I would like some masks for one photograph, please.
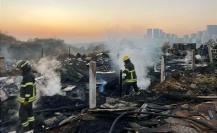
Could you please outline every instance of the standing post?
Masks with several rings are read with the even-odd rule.
[[[211,63],[213,63],[212,50],[211,46],[209,44],[208,46],[208,51],[210,62]]]
[[[69,46],[68,53],[69,58],[70,56],[70,48]]]
[[[122,70],[120,70],[119,85],[120,91],[120,97],[122,97]]]
[[[161,59],[161,80],[159,81],[163,82],[165,79],[165,67],[164,56],[162,56]]]
[[[195,50],[192,50],[192,69],[194,72],[195,66]]]
[[[92,109],[96,107],[96,62],[94,61],[90,61],[89,66],[89,108]]]
[[[44,55],[44,51],[42,47],[41,52],[41,57],[42,59]]]
[[[6,72],[5,59],[5,57],[0,57],[0,75],[3,74],[7,73]]]

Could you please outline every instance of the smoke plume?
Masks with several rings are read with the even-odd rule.
[[[38,62],[34,64],[34,68],[43,76],[43,80],[39,80],[37,81],[38,85],[38,88],[42,94],[43,95],[51,96],[57,94],[61,94],[61,81],[60,76],[56,71],[57,69],[61,67],[61,66],[60,62],[55,59],[45,58],[43,58],[38,61]]]
[[[4,45],[0,47],[0,56],[3,56],[7,62],[11,62],[12,59],[13,61],[13,56],[10,54],[9,53],[8,48],[9,47]]]
[[[151,82],[149,77],[148,76],[148,67],[149,67],[153,66],[156,61],[157,57],[161,54],[160,46],[160,42],[153,42],[149,41],[144,38],[133,38],[114,37],[107,39],[106,44],[106,45],[110,52],[111,57],[115,65],[116,64],[120,69],[124,69],[124,64],[122,60],[122,57],[126,55],[128,55],[130,58],[135,67],[136,72],[137,76],[137,83],[139,88],[142,89],[147,89],[149,86]]]

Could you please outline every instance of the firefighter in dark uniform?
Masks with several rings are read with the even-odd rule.
[[[123,86],[125,90],[125,95],[129,95],[131,91],[132,87],[137,95],[138,93],[139,95],[139,89],[137,85],[137,78],[134,66],[130,60],[131,59],[127,56],[125,56],[122,58],[124,62],[125,70],[123,70],[124,79],[124,83]]]
[[[19,114],[20,124],[22,128],[19,130],[21,130],[20,132],[30,131],[32,130],[33,132],[33,127],[35,119],[33,113],[33,103],[36,99],[36,93],[35,78],[32,72],[30,64],[26,61],[25,61],[22,60],[17,62],[17,68],[21,70],[22,72],[23,79],[21,83],[20,94],[18,98],[18,101],[20,104]]]

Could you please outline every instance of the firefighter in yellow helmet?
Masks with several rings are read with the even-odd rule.
[[[139,93],[139,89],[137,85],[137,78],[134,66],[131,61],[129,57],[129,55],[128,57],[127,55],[122,58],[122,59],[124,63],[125,69],[124,71],[123,69],[124,79],[123,87],[125,90],[125,95],[129,95],[130,94],[132,87],[137,95]]]
[[[17,67],[22,73],[23,79],[21,83],[20,94],[18,98],[18,102],[20,103],[19,114],[20,123],[21,129],[17,132],[23,132],[33,130],[33,127],[35,119],[33,113],[33,103],[36,99],[36,93],[35,78],[32,72],[30,64],[27,61],[21,60],[17,62]]]

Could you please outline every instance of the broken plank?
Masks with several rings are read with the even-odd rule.
[[[217,96],[197,96],[196,98],[200,99],[209,100],[217,100]]]
[[[87,111],[92,112],[117,112],[124,111],[128,111],[136,109],[135,106],[133,109],[131,106],[131,108],[117,109],[90,109]]]

